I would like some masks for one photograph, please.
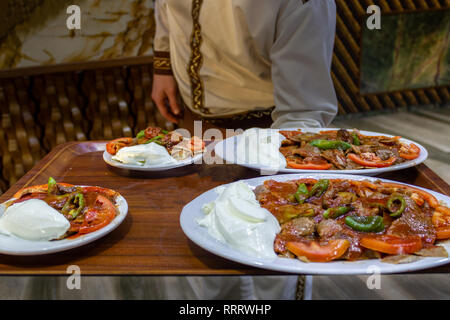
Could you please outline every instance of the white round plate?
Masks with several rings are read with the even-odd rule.
[[[121,163],[112,159],[112,155],[105,150],[103,154],[103,158],[106,163],[114,167],[131,170],[142,171],[162,171],[176,168],[186,166],[199,161],[203,157],[203,153],[198,154],[193,157],[190,157],[184,160],[171,164],[156,165],[150,166],[143,166],[128,164]]]
[[[399,164],[383,168],[364,169],[344,170],[307,170],[303,169],[281,168],[276,172],[273,172],[273,168],[269,168],[259,164],[242,162],[237,159],[237,154],[236,149],[241,135],[237,135],[218,142],[215,146],[214,150],[216,155],[223,159],[228,163],[232,163],[247,167],[256,170],[271,172],[271,174],[280,173],[310,173],[315,172],[319,173],[356,174],[371,176],[386,172],[399,170],[415,166],[425,161],[428,156],[427,150],[421,145],[413,141],[403,138],[399,140],[408,144],[413,143],[420,148],[420,154],[418,158]],[[315,133],[320,131],[329,130],[339,130],[339,128],[308,128],[301,131]],[[361,134],[369,136],[378,136],[382,135],[388,137],[394,137],[391,135],[367,131],[359,131]],[[270,129],[276,132],[290,130],[298,130],[295,128],[291,128],[287,129]]]
[[[48,241],[33,241],[22,239],[17,237],[0,234],[0,254],[14,255],[27,256],[48,254],[67,250],[85,245],[102,237],[111,232],[119,226],[126,217],[128,210],[128,206],[127,202],[123,196],[119,195],[116,198],[115,204],[118,209],[118,215],[107,226],[88,234],[82,235],[73,239],[67,239]],[[1,203],[0,206],[0,216],[4,213],[5,207],[5,203]],[[13,200],[12,198],[6,202]]]
[[[206,250],[223,258],[254,267],[270,270],[296,274],[366,274],[378,271],[385,274],[390,273],[398,273],[415,271],[434,267],[450,263],[450,258],[434,257],[428,257],[422,258],[415,262],[403,264],[392,264],[384,263],[377,259],[354,261],[336,261],[324,263],[306,263],[296,259],[282,258],[278,257],[271,259],[254,258],[238,251],[227,244],[221,242],[210,236],[206,228],[198,225],[197,219],[204,217],[202,206],[207,203],[213,201],[217,198],[217,194],[213,188],[193,200],[183,208],[180,218],[181,227],[186,236],[196,244]],[[271,179],[278,181],[285,181],[303,178],[326,179],[343,179],[362,180],[367,179],[371,181],[381,180],[387,182],[394,182],[386,179],[378,179],[370,177],[338,174],[331,176],[327,174],[291,174],[287,175],[267,176],[244,180],[251,188],[261,185],[265,181]],[[450,203],[450,197],[428,190],[421,188],[434,195],[440,201],[444,201],[448,206]],[[441,244],[450,254],[450,241]]]

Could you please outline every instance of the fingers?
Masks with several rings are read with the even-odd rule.
[[[159,94],[152,94],[152,98],[163,117],[169,121],[174,123],[178,123],[178,119],[172,114],[169,112],[169,108],[165,105],[165,94],[161,93]]]
[[[167,96],[169,101],[169,105],[171,110],[174,115],[179,116],[181,113],[181,109],[178,104],[177,100],[176,91],[172,92],[168,92]]]

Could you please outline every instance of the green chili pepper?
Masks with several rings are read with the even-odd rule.
[[[54,178],[50,177],[49,178],[48,182],[47,187],[48,185],[47,192],[49,194],[51,194],[55,193],[57,186],[57,184]]]
[[[387,207],[391,213],[390,216],[393,217],[398,217],[402,214],[406,207],[406,202],[402,195],[395,193],[393,194],[392,194],[387,203]],[[396,201],[400,202],[400,206],[398,210],[394,211],[393,212],[392,206]]]
[[[343,206],[341,207],[333,208],[329,208],[323,213],[323,217],[327,219],[331,218],[334,219],[349,212],[352,208],[350,207]]]
[[[85,202],[84,197],[82,193],[72,193],[64,205],[62,209],[62,213],[66,215],[69,215],[71,219],[75,219],[81,212],[84,208],[85,206]]]
[[[168,134],[168,131],[166,130],[162,130],[163,135],[164,134]]]
[[[145,135],[145,130],[141,130],[136,136],[137,139],[143,138]]]
[[[371,216],[367,217],[363,216],[347,216],[345,219],[345,224],[357,231],[366,232],[379,232],[383,230],[384,230],[384,226],[383,219],[381,216]]]
[[[153,142],[158,142],[157,140],[161,139],[165,136],[161,135],[158,135],[154,137],[145,142],[144,144],[147,144]]]
[[[294,195],[295,198],[299,204],[303,204],[306,199],[308,198],[309,191],[305,183],[303,183],[299,185],[297,191]]]
[[[353,145],[359,146],[361,144],[360,141],[360,140],[357,134],[353,132],[352,134],[353,140]]]
[[[328,188],[329,184],[329,180],[327,179],[321,179],[315,184],[314,185],[309,193],[308,198],[314,196],[320,197]]]
[[[316,140],[312,140],[309,144],[316,147],[320,149],[337,149],[346,150],[352,147],[351,146],[350,144],[343,141],[337,140],[324,140],[318,139]]]

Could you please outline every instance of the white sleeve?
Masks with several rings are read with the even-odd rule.
[[[154,51],[161,52],[169,52],[169,30],[167,20],[166,5],[165,0],[155,0],[154,8],[155,22],[155,33],[153,45]]]
[[[303,127],[327,127],[337,113],[337,100],[330,72],[336,25],[336,8],[334,0],[311,0],[305,4],[298,0],[290,2],[280,13],[276,27],[276,37],[270,52],[272,63],[272,79],[274,86],[275,109],[272,114],[274,128]]]

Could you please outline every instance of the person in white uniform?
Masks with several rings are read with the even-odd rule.
[[[270,119],[264,123],[273,128],[306,127],[327,127],[337,113],[337,101],[330,73],[336,21],[336,7],[333,0],[191,0],[155,0],[156,31],[154,41],[154,69],[152,97],[158,109],[167,120],[182,127],[193,128],[192,120],[201,120],[215,127],[239,126],[244,129],[254,126],[261,126],[261,119]],[[159,277],[154,279],[161,296],[167,299],[294,299],[298,277],[286,276],[269,277]]]
[[[152,97],[161,114],[172,122],[178,122],[184,105],[189,112],[204,120],[231,117],[274,108],[271,114],[273,128],[302,127],[327,127],[337,113],[337,101],[330,73],[336,21],[336,8],[333,0],[213,0],[180,1],[176,0],[155,0],[156,33],[154,40],[154,77]],[[182,103],[177,102],[176,93],[181,95]]]

